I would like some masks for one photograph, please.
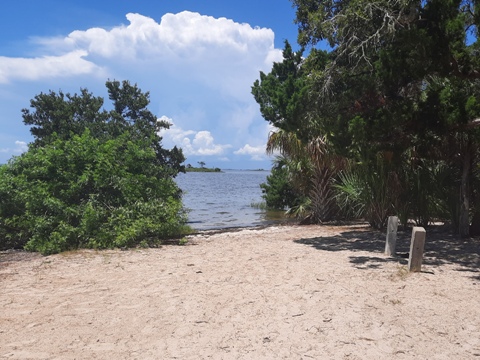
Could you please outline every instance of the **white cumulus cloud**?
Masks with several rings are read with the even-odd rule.
[[[260,70],[268,70],[274,61],[279,61],[282,57],[281,51],[274,48],[274,34],[272,29],[252,27],[248,24],[241,24],[225,18],[216,18],[186,11],[175,14],[164,14],[158,24],[153,18],[129,12],[126,17],[130,24],[115,27],[109,30],[101,28],[93,28],[83,31],[77,30],[64,37],[37,39],[37,43],[51,52],[73,54],[80,51],[98,65],[110,61],[132,65],[132,61],[140,61],[144,66],[159,65],[186,79],[195,79],[215,86],[222,85],[229,93],[237,93],[236,86],[241,84],[250,86]],[[250,75],[245,81],[245,71],[249,71]],[[58,62],[63,60],[62,56],[58,56]]]
[[[159,120],[167,121],[171,124],[170,128],[161,130],[160,134],[168,145],[175,145],[182,148],[185,155],[188,156],[194,155],[199,156],[206,156],[223,155],[227,149],[233,147],[229,144],[216,144],[215,140],[210,131],[202,130],[203,131],[184,130],[181,128],[176,126],[171,119],[163,115]]]
[[[192,77],[210,83],[224,82],[225,88],[234,91],[234,87],[227,84],[229,79],[241,80],[243,76],[237,76],[240,69],[251,68],[251,74],[257,76],[259,70],[269,69],[273,61],[281,60],[281,51],[273,46],[274,34],[270,28],[254,28],[247,24],[241,24],[225,18],[216,18],[186,11],[175,14],[164,14],[159,22],[142,14],[130,13],[126,15],[129,24],[115,27],[111,29],[95,28],[73,31],[65,37],[36,38],[34,45],[40,46],[39,50],[44,52],[40,57],[28,58],[0,57],[0,81],[5,82],[11,79],[23,79],[36,80],[42,78],[98,73],[104,68],[122,63],[132,66],[132,61],[153,65],[160,65],[188,78]],[[232,67],[241,67],[235,72],[231,71]]]
[[[102,72],[102,68],[96,65],[91,62],[84,59],[88,52],[81,50],[76,50],[60,56],[46,56],[35,58],[18,58],[0,57],[0,83],[7,83],[14,79],[23,80],[39,80],[49,78],[67,77],[75,75],[92,74],[97,73],[99,76]]]
[[[246,145],[236,151],[234,151],[234,154],[239,155],[247,155],[251,156],[251,159],[256,161],[260,161],[265,160],[267,159],[266,150],[265,152],[266,146],[267,145],[256,146],[252,146],[248,144],[246,144]]]
[[[259,76],[259,71],[269,72],[274,61],[281,61],[282,52],[274,47],[274,34],[271,29],[256,27],[225,18],[217,18],[187,11],[174,14],[165,14],[158,20],[144,15],[132,13],[127,14],[125,24],[108,28],[95,27],[84,30],[75,30],[63,36],[35,38],[28,51],[34,57],[0,57],[0,90],[24,92],[15,95],[17,99],[25,98],[18,107],[25,106],[32,97],[31,87],[42,91],[61,89],[66,92],[78,92],[80,88],[87,88],[96,95],[105,95],[104,83],[108,79],[129,80],[151,94],[151,111],[168,115],[175,119],[175,125],[164,135],[165,139],[183,148],[185,155],[230,157],[233,149],[237,149],[246,144],[259,144],[266,141],[263,120],[251,92],[251,86]],[[0,134],[11,138],[11,134],[3,133],[10,125],[8,118],[1,110],[8,105],[8,101],[0,97]]]
[[[246,55],[249,51],[268,48],[274,53],[279,53],[273,48],[272,41],[274,35],[272,30],[264,28],[253,28],[248,24],[240,24],[225,18],[215,18],[188,11],[184,11],[177,14],[170,13],[163,15],[159,23],[149,17],[140,14],[130,13],[126,15],[129,25],[124,25],[108,30],[100,28],[92,28],[85,31],[74,31],[63,39],[55,38],[42,42],[66,49],[73,49],[78,48],[87,49],[89,53],[111,58],[119,56],[126,58],[139,57],[146,54],[169,59],[173,53],[179,59],[190,59],[208,52],[212,58],[219,54],[210,54],[211,46],[233,49],[238,53],[242,53]],[[269,51],[267,55],[272,56]]]

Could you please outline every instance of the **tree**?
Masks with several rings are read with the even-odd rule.
[[[473,210],[471,183],[478,158],[478,131],[473,121],[480,116],[479,96],[480,65],[478,31],[480,20],[477,2],[456,0],[416,1],[408,0],[344,1],[292,0],[297,9],[296,21],[299,26],[299,42],[302,46],[315,45],[324,40],[328,41],[332,48],[330,62],[324,67],[310,73],[309,99],[316,99],[303,118],[313,118],[321,114],[319,125],[337,151],[358,161],[374,163],[380,153],[392,153],[390,159],[399,167],[403,166],[407,153],[414,154],[417,160],[444,161],[459,176],[452,186],[457,186],[458,228],[462,237],[469,234],[469,215]]]
[[[326,135],[326,129],[321,126],[323,113],[308,111],[314,101],[310,96],[311,90],[311,81],[309,77],[317,71],[325,68],[329,62],[329,55],[324,51],[312,49],[307,59],[303,59],[303,50],[294,53],[290,45],[286,40],[283,52],[283,62],[274,63],[270,74],[260,73],[260,79],[256,81],[252,87],[252,93],[259,104],[263,117],[279,129],[270,134],[267,146],[267,152],[279,151],[285,159],[285,165],[292,185],[305,201],[291,208],[289,212],[295,212],[301,216],[307,215],[311,221],[320,222],[331,220],[335,214],[336,207],[333,195],[332,182],[337,173],[345,164],[345,158],[334,153],[333,148]]]
[[[31,126],[30,130],[34,138],[32,147],[41,147],[51,142],[52,137],[56,134],[56,139],[69,140],[75,135],[81,135],[87,127],[93,137],[104,140],[116,138],[129,129],[132,139],[140,139],[151,138],[151,145],[156,153],[158,165],[165,166],[166,176],[174,176],[180,171],[184,171],[183,163],[185,159],[181,151],[175,147],[169,151],[161,146],[161,138],[158,134],[161,129],[167,128],[171,125],[164,121],[160,121],[148,108],[150,101],[148,92],[142,92],[136,84],[132,85],[127,81],[107,81],[106,85],[113,109],[109,111],[102,109],[104,98],[94,96],[85,89],[81,89],[80,95],[73,95],[50,91],[48,94],[42,93],[34,97],[29,104],[31,109],[22,109],[24,124]]]
[[[271,172],[271,175],[267,176],[265,183],[259,184],[263,194],[262,196],[266,202],[267,208],[277,210],[283,210],[295,207],[301,203],[302,201],[299,195],[295,190],[292,184],[291,185],[289,170],[287,166],[288,162],[287,158],[280,156],[275,158]]]
[[[101,101],[84,90],[81,96],[59,96],[53,93],[36,97],[32,104],[35,112],[23,111],[27,122],[36,124],[32,131],[35,139],[26,153],[12,159],[0,168],[0,247],[24,247],[28,250],[49,254],[76,248],[105,248],[157,244],[164,238],[182,233],[186,219],[181,200],[181,192],[173,179],[181,167],[180,162],[183,158],[180,150],[173,152],[162,148],[157,131],[160,126],[146,108],[146,98],[137,87],[124,82],[122,87],[116,82],[108,82],[115,110],[108,112],[99,108]]]
[[[334,154],[323,136],[311,140],[308,144],[304,144],[295,133],[279,130],[270,134],[267,144],[267,153],[272,154],[275,150],[281,153],[290,183],[296,194],[295,205],[289,209],[290,213],[305,217],[304,221],[319,223],[332,220],[336,213],[337,208],[334,196],[333,181],[338,173],[346,166],[345,158]],[[300,198],[304,200],[303,203],[299,202]]]
[[[199,161],[198,163],[202,169],[203,169],[206,164],[204,161]]]
[[[285,131],[295,133],[300,140],[307,140],[320,134],[315,121],[318,114],[314,114],[314,118],[309,118],[313,113],[307,111],[309,104],[309,80],[310,70],[325,67],[328,61],[328,54],[324,51],[312,50],[307,60],[303,59],[303,49],[293,53],[292,47],[286,40],[283,51],[283,61],[274,63],[271,72],[267,74],[260,72],[260,79],[255,81],[252,87],[252,94],[259,105],[262,116],[274,126]]]
[[[350,159],[354,176],[343,178],[363,187],[362,198],[376,200],[365,211],[379,227],[390,211],[402,212],[402,219],[415,218],[419,224],[427,224],[432,219],[444,217],[448,208],[461,236],[468,236],[471,215],[480,222],[480,198],[471,183],[478,183],[480,128],[476,120],[480,115],[480,63],[478,33],[480,20],[477,1],[443,0],[433,1],[391,0],[359,1],[315,0],[291,0],[296,8],[296,22],[299,27],[299,44],[304,48],[310,47],[310,54],[304,59],[301,51],[295,54],[286,42],[283,62],[275,63],[270,74],[261,74],[252,91],[265,119],[298,139],[305,146],[320,138],[335,155]],[[327,41],[332,49],[327,54],[314,48],[321,41]],[[395,187],[391,192],[386,186]]]
[[[121,134],[123,128],[115,129],[109,118],[108,112],[102,108],[104,104],[104,99],[100,97],[96,97],[86,89],[81,89],[80,95],[65,94],[61,91],[57,92],[51,91],[47,94],[41,93],[35,96],[30,102],[30,108],[33,110],[26,109],[22,109],[24,125],[30,126],[30,131],[34,138],[31,146],[36,147],[41,147],[51,142],[54,135],[58,138],[65,140],[71,139],[75,135],[82,134],[87,127],[93,136],[100,138],[105,136],[112,138]]]

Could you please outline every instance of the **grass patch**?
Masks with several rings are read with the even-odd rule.
[[[268,209],[267,206],[266,202],[262,201],[263,202],[251,202],[250,206],[253,208],[257,209],[266,210]]]
[[[406,278],[410,275],[410,271],[409,273],[407,266],[400,266],[399,265],[398,270],[396,273],[392,274],[392,280],[406,280]]]

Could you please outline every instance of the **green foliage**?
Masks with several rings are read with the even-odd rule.
[[[10,161],[8,165],[2,167],[2,180],[0,192],[9,194],[8,201],[0,201],[0,230],[7,245],[24,246],[28,250],[49,254],[77,248],[105,248],[134,246],[143,241],[157,241],[163,237],[172,236],[181,232],[186,219],[181,202],[180,192],[172,178],[165,177],[161,167],[152,165],[156,158],[155,151],[148,146],[150,142],[130,141],[131,135],[128,131],[117,138],[103,142],[94,138],[87,129],[81,136],[75,135],[71,140],[51,139],[52,143],[41,147],[31,147],[28,152]]]
[[[161,147],[158,129],[169,125],[156,122],[155,116],[148,111],[148,95],[126,82],[108,82],[107,86],[115,109],[109,112],[100,109],[102,101],[83,90],[80,97],[53,93],[38,95],[32,102],[33,113],[24,109],[24,123],[31,125],[35,141],[29,145],[29,151],[20,156],[12,158],[9,163],[0,167],[0,248],[20,247],[47,254],[78,248],[101,248],[124,247],[158,243],[163,238],[178,235],[185,231],[186,214],[181,201],[181,192],[172,178],[182,169],[183,155],[179,149],[166,150]]]
[[[366,211],[366,205],[363,198],[368,190],[367,186],[358,173],[351,171],[347,171],[340,173],[335,186],[337,202],[344,216],[348,219],[352,219],[364,218]]]
[[[298,201],[298,197],[292,185],[290,184],[288,171],[285,165],[282,161],[277,161],[272,168],[271,175],[267,176],[267,182],[260,185],[263,194],[262,196],[266,203],[266,207],[270,209],[275,209],[282,210],[290,208],[296,205]]]
[[[190,166],[190,167],[187,166],[185,170],[185,172],[218,172],[216,173],[221,172],[223,171],[219,168],[204,168],[206,167],[200,168],[194,167]]]
[[[312,139],[307,143],[302,142],[295,133],[281,130],[270,133],[267,145],[267,154],[277,150],[283,155],[276,159],[273,171],[275,173],[275,168],[280,167],[284,173],[279,179],[285,178],[286,186],[291,188],[294,197],[289,203],[288,214],[298,217],[308,217],[308,222],[324,222],[332,219],[337,209],[332,189],[333,180],[336,175],[346,164],[345,159],[333,153],[329,144],[323,136]],[[276,206],[283,208],[280,202],[288,196],[277,189],[283,189],[284,183],[277,181],[276,187],[272,189],[267,189],[267,194],[273,197],[268,201],[276,202]]]
[[[314,222],[311,220],[312,210],[312,200],[306,196],[302,196],[296,201],[295,205],[290,208],[286,211],[286,215],[299,219],[304,223],[309,223]]]
[[[258,202],[251,202],[249,206],[255,209],[265,210],[269,210],[269,209],[265,201],[262,201]]]
[[[398,189],[397,177],[390,164],[379,156],[375,163],[363,164],[357,164],[347,171],[340,174],[336,185],[335,183],[337,203],[346,217],[363,218],[368,221],[372,227],[380,229],[385,226],[388,216],[392,215],[394,206],[398,195],[397,189]]]
[[[308,106],[308,95],[309,91],[307,78],[308,70],[313,67],[324,67],[327,61],[327,56],[326,52],[313,49],[310,55],[309,60],[305,63],[302,56],[303,50],[294,53],[291,46],[286,40],[285,42],[282,62],[274,63],[271,71],[268,75],[260,71],[260,79],[256,80],[252,88],[252,93],[255,99],[260,106],[260,110],[264,118],[272,124],[280,129],[291,132],[296,132],[298,137],[302,138],[308,138],[308,133],[315,129],[304,115]]]
[[[26,109],[22,109],[24,123],[30,127],[30,131],[34,138],[34,142],[30,146],[40,147],[49,143],[55,133],[57,138],[64,140],[70,139],[75,134],[82,134],[87,127],[95,137],[100,137],[104,134],[113,137],[122,133],[121,129],[115,131],[114,123],[108,120],[109,115],[107,111],[102,109],[104,102],[103,98],[94,96],[85,89],[81,89],[80,95],[65,94],[61,91],[57,93],[51,90],[48,94],[42,93],[36,96],[30,102],[30,106],[32,110]]]
[[[473,1],[460,2],[447,0],[427,1],[329,1],[291,0],[297,8],[296,21],[299,26],[299,41],[302,46],[313,45],[326,39],[334,49],[330,54],[331,61],[327,67],[319,66],[316,71],[298,70],[309,74],[311,95],[317,99],[303,116],[313,119],[320,119],[320,127],[325,133],[337,151],[358,161],[365,161],[367,148],[370,153],[368,157],[383,151],[394,151],[398,155],[415,145],[420,133],[426,144],[435,146],[440,139],[465,129],[457,127],[478,117],[480,113],[474,104],[479,96],[478,87],[480,60],[478,53],[478,38],[474,37],[475,43],[468,46],[467,35],[478,16]]]
[[[150,145],[155,151],[157,164],[164,167],[168,176],[174,176],[180,171],[184,171],[183,163],[185,159],[181,151],[175,147],[171,151],[161,147],[161,138],[158,134],[161,129],[167,128],[171,125],[159,120],[148,108],[150,101],[148,92],[142,92],[137,85],[132,85],[127,81],[107,81],[106,85],[113,109],[109,111],[102,109],[104,101],[101,97],[96,97],[83,88],[79,96],[50,91],[48,94],[42,93],[35,96],[30,103],[30,109],[23,109],[23,122],[29,126],[34,139],[31,147],[40,147],[50,143],[54,139],[69,140],[75,135],[80,135],[88,128],[92,136],[101,140],[106,140],[118,137],[126,131],[130,131],[132,140],[148,138],[152,140]]]
[[[400,1],[378,0],[333,1],[291,0],[297,11],[295,20],[299,27],[299,43],[302,47],[315,46],[322,41],[328,41],[332,49],[328,54],[313,49],[305,59],[285,45],[283,62],[275,64],[270,74],[262,74],[251,90],[266,120],[300,140],[306,149],[310,141],[321,138],[328,144],[328,153],[323,146],[320,158],[333,158],[324,155],[330,153],[347,158],[358,165],[342,172],[337,182],[337,200],[341,208],[368,219],[376,227],[382,226],[387,215],[394,210],[405,222],[412,218],[419,224],[426,225],[432,220],[449,218],[449,213],[458,216],[452,222],[457,225],[462,236],[468,236],[469,218],[472,213],[480,214],[478,196],[473,185],[479,183],[480,143],[480,70],[479,11],[477,1]],[[310,179],[316,178],[308,195],[311,209],[318,214],[328,207],[328,201],[323,203],[318,200],[328,198],[327,174],[318,163],[308,171],[296,172],[305,178],[294,181],[307,189]]]
[[[184,237],[180,239],[178,243],[180,246],[184,246],[188,244],[189,240],[186,238]]]

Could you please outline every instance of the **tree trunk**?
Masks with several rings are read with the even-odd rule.
[[[332,188],[333,171],[326,166],[315,168],[312,180],[312,187],[309,194],[312,202],[312,216],[314,223],[320,223],[328,221],[332,219],[334,213],[335,203]]]
[[[460,200],[459,223],[459,233],[461,237],[470,237],[470,231],[469,208],[470,208],[469,201],[469,180],[471,164],[471,158],[469,141],[464,154],[463,160],[463,164],[461,180],[460,189]]]
[[[480,236],[480,209],[478,204],[475,208],[475,210],[470,227],[470,236]]]
[[[475,200],[473,216],[471,221],[470,230],[470,236],[480,236],[480,197],[476,195]]]

